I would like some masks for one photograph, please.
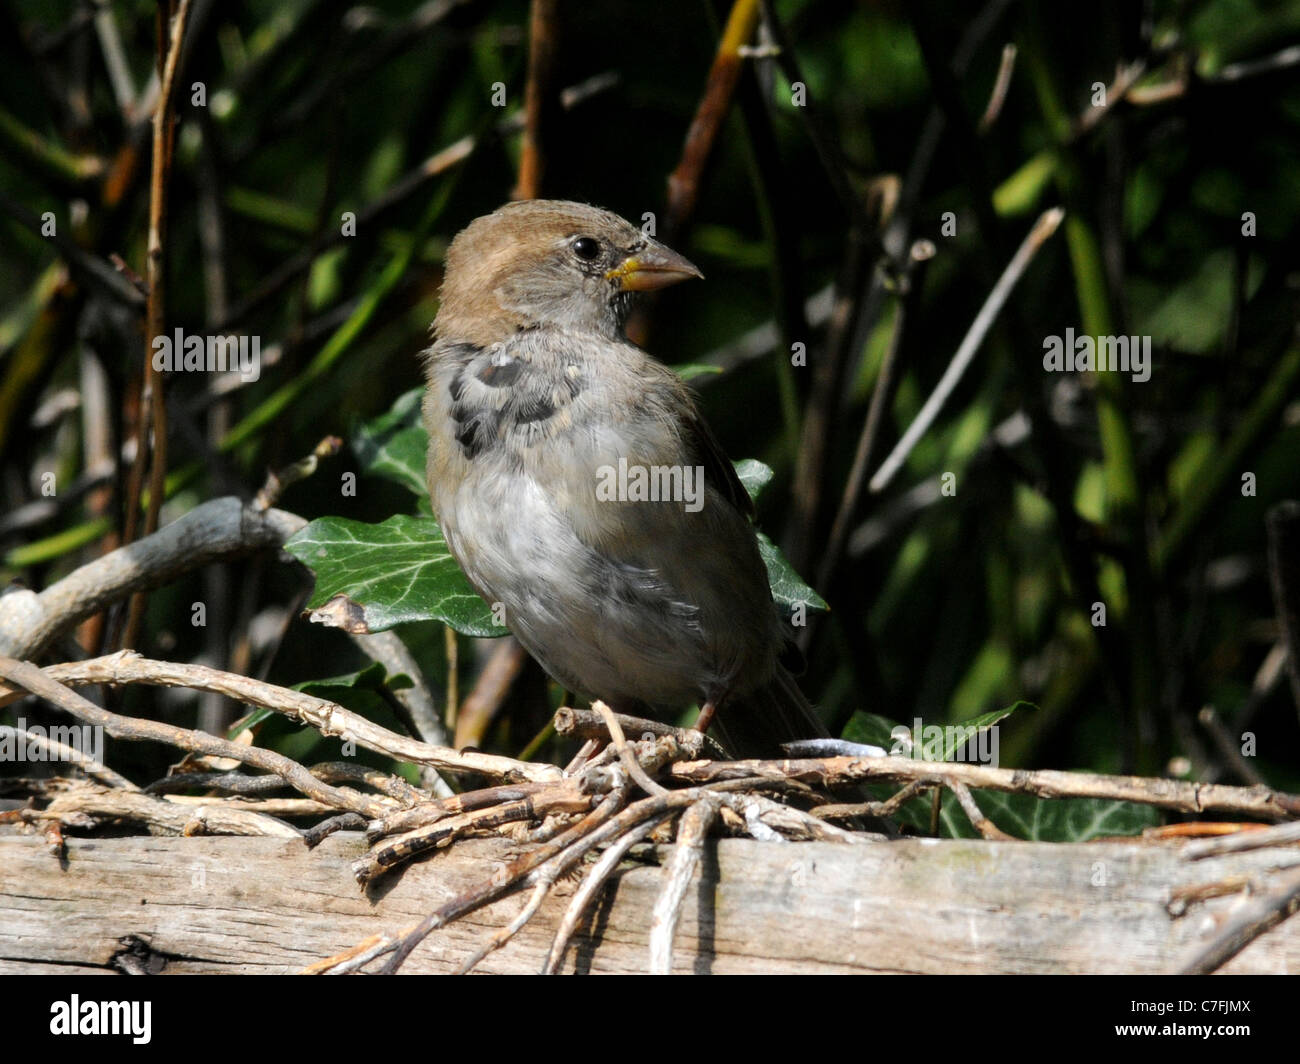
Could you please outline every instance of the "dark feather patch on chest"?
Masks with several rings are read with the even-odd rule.
[[[507,387],[515,383],[523,370],[523,363],[517,360],[511,359],[501,363],[493,362],[480,369],[476,376],[480,382],[490,387],[497,388]]]
[[[455,425],[454,437],[461,446],[465,457],[472,460],[496,441],[505,441],[518,429],[527,430],[520,434],[520,442],[530,446],[547,436],[545,432],[539,437],[534,426],[551,420],[584,390],[580,372],[574,364],[560,370],[544,368],[527,358],[515,357],[500,348],[472,349],[467,346],[447,385],[451,400],[450,415]]]
[[[546,420],[552,417],[556,411],[556,406],[549,396],[541,395],[535,395],[523,399],[518,405],[515,420],[517,424],[528,424]]]

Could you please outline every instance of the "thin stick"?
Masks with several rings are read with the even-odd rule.
[[[456,631],[449,625],[444,625],[444,642],[447,667],[445,714],[444,713],[445,729],[450,734],[454,734],[459,713],[459,643]]]
[[[7,725],[0,725],[0,738],[7,737],[13,739],[20,739],[30,747],[37,748],[55,755],[57,759],[76,765],[89,777],[111,787],[136,792],[142,789],[95,759],[71,746],[40,734]]]
[[[1017,52],[1015,43],[1006,43],[1002,52],[999,67],[987,106],[977,125],[977,131],[981,134],[987,133],[997,121],[1006,99],[1014,70]]]
[[[530,18],[528,75],[525,92],[525,118],[518,179],[513,195],[513,199],[533,199],[541,196],[545,162],[543,147],[546,131],[555,108],[550,96],[557,46],[557,14],[558,0],[532,0]]]
[[[936,254],[935,244],[927,240],[918,240],[912,244],[905,269],[899,280],[900,291],[890,341],[877,378],[845,488],[818,571],[816,586],[824,590],[830,588],[841,561],[849,530],[860,501],[862,487],[870,468],[887,409],[894,397],[897,363],[907,320],[920,285],[914,282],[913,272]],[[801,635],[800,644],[806,650],[811,634],[806,630]]]
[[[395,973],[414,949],[433,931],[462,916],[477,909],[518,888],[528,875],[550,859],[567,850],[574,841],[597,840],[603,836],[602,828],[610,828],[609,822],[626,797],[626,790],[621,789],[607,795],[597,808],[576,825],[545,846],[514,861],[486,884],[457,897],[402,933],[394,944],[391,955],[383,970],[385,974]]]
[[[634,781],[649,795],[660,796],[667,793],[667,789],[651,780],[630,747],[620,724],[616,717],[607,705],[598,700],[593,703],[593,710],[600,714],[609,730],[613,744],[618,752],[621,761]]]
[[[454,733],[454,745],[459,748],[478,745],[492,720],[500,709],[516,680],[529,659],[527,653],[512,635],[498,640],[469,695],[464,699],[459,708]]]
[[[931,785],[945,785],[952,780],[972,788],[1031,794],[1042,798],[1087,797],[1129,801],[1191,813],[1214,811],[1272,820],[1287,820],[1300,817],[1300,796],[1261,787],[1238,787],[1163,779],[1045,770],[1010,770],[969,763],[933,762],[900,757],[851,758],[837,757],[820,759],[748,760],[729,762],[689,762],[673,764],[668,772],[673,780],[696,785],[719,781],[757,777],[774,780],[794,779],[820,787],[842,783],[921,780]]]
[[[100,727],[111,737],[133,741],[156,741],[194,752],[233,759],[279,775],[296,790],[329,806],[362,813],[373,818],[387,812],[387,806],[378,800],[327,785],[316,779],[307,769],[287,757],[266,749],[247,746],[209,735],[159,722],[118,715],[100,708],[74,692],[31,663],[0,656],[0,676],[55,705],[79,719]]]
[[[1186,859],[1195,860],[1275,846],[1300,843],[1300,821],[1296,821],[1254,830],[1240,832],[1214,839],[1201,841],[1187,845],[1182,852]]]
[[[458,771],[473,772],[510,780],[560,780],[562,771],[554,765],[520,762],[510,758],[470,751],[460,752],[393,733],[338,704],[317,697],[232,673],[203,666],[150,660],[129,650],[104,657],[52,666],[45,671],[48,677],[69,684],[112,684],[137,683],[217,692],[245,703],[272,710],[312,726],[326,736],[336,737],[402,760]]]
[[[532,893],[511,923],[500,929],[493,935],[489,942],[462,964],[455,974],[466,975],[491,953],[503,946],[528,923],[540,908],[554,883],[548,879],[544,879],[536,884]]]
[[[761,13],[758,0],[734,0],[708,75],[704,91],[686,136],[679,162],[668,179],[667,211],[662,231],[667,240],[679,233],[693,212],[703,171],[730,106],[743,64],[740,49],[753,38]]]
[[[613,714],[625,733],[642,737],[673,738],[688,760],[699,757],[704,746],[708,746],[718,756],[724,752],[719,744],[693,729],[678,728],[661,722],[624,714]],[[562,736],[608,741],[611,737],[610,731],[602,715],[594,711],[564,706],[557,710],[554,719],[555,732]]]
[[[574,895],[559,924],[550,950],[541,970],[541,974],[555,974],[562,962],[569,943],[591,902],[628,852],[649,835],[666,820],[669,813],[650,819],[620,837],[610,845],[590,870],[579,889]]]
[[[672,970],[672,945],[686,891],[702,859],[704,844],[710,828],[720,813],[721,804],[715,796],[708,796],[691,805],[682,816],[676,839],[677,845],[665,874],[665,882],[653,908],[649,948],[649,970],[651,974],[668,975]]]
[[[858,817],[887,817],[893,815],[903,804],[927,790],[930,785],[918,780],[908,784],[886,800],[857,803],[829,804],[814,807],[809,811],[810,815],[828,819],[850,819]]]
[[[893,450],[870,481],[869,488],[872,493],[878,493],[888,486],[915,446],[930,427],[969,366],[1002,307],[1039,249],[1056,230],[1065,216],[1064,208],[1056,207],[1044,212],[1039,218],[988,296],[938,384]]]
[[[1259,937],[1294,913],[1300,906],[1300,868],[1293,868],[1275,878],[1274,889],[1248,901],[1231,916],[1221,932],[1209,946],[1203,949],[1179,969],[1179,975],[1210,974],[1220,968]]]
[[[554,812],[585,813],[591,810],[593,796],[577,794],[573,787],[556,786],[552,793],[540,798],[506,803],[440,820],[430,825],[417,828],[391,840],[387,840],[353,863],[352,871],[359,884],[365,885],[400,864],[431,849],[445,847],[458,838],[470,832],[496,829],[510,823],[526,821]]]
[[[996,841],[1013,841],[1014,837],[1002,831],[979,809],[966,785],[957,781],[946,781],[945,785],[954,795],[972,824],[984,839]]]
[[[165,489],[167,446],[167,424],[163,376],[154,368],[151,343],[165,332],[166,264],[164,258],[168,216],[168,191],[174,139],[171,121],[173,96],[191,0],[181,0],[170,26],[166,55],[161,63],[160,92],[153,116],[151,176],[146,268],[147,293],[144,368],[141,396],[149,395],[149,414],[140,413],[136,455],[132,468],[124,542],[131,543],[135,536],[140,487],[152,428],[152,454],[144,532],[146,536],[156,531]],[[137,639],[146,602],[145,594],[138,592],[132,598],[121,646],[131,647]],[[159,7],[159,19],[165,19],[166,7]]]

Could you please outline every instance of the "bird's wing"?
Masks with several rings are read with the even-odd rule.
[[[725,453],[708,425],[694,410],[687,423],[688,440],[696,461],[704,467],[706,480],[734,507],[741,513],[751,519],[756,515],[753,500],[739,478],[734,465]]]

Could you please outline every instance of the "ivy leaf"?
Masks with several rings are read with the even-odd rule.
[[[494,623],[490,609],[468,583],[448,549],[437,522],[430,518],[396,515],[377,525],[334,517],[314,520],[285,544],[285,549],[316,574],[316,587],[308,606],[314,621],[358,633],[382,631],[404,623],[433,619],[444,622],[464,634],[476,636],[506,635],[506,629]]]
[[[761,532],[756,532],[760,555],[766,567],[773,599],[788,618],[799,606],[820,611],[828,610],[830,606],[809,585],[805,583],[771,540]]]
[[[758,496],[772,479],[774,475],[772,469],[762,462],[755,459],[743,459],[734,463],[736,472],[743,486],[753,501],[757,502]]]
[[[416,388],[402,395],[386,413],[360,426],[353,436],[352,447],[362,464],[363,471],[397,482],[422,498],[427,496],[425,472],[428,437],[421,421],[421,405],[424,389]]]
[[[336,696],[339,691],[360,690],[377,692],[383,689],[396,690],[412,687],[412,680],[405,673],[399,673],[389,676],[383,664],[379,662],[371,662],[363,669],[350,673],[332,677],[309,680],[293,685],[291,689],[335,701],[340,701]]]

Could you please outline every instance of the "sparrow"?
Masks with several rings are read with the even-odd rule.
[[[572,201],[516,201],[471,222],[449,245],[432,345],[424,353],[427,386],[422,411],[429,438],[427,477],[432,505],[453,556],[484,601],[504,608],[504,623],[550,676],[566,688],[628,714],[657,716],[698,703],[701,729],[713,719],[715,735],[733,756],[778,756],[780,742],[828,734],[787,668],[793,640],[773,600],[752,521],[752,502],[680,377],[626,338],[623,327],[634,295],[703,275],[692,263],[614,213]]]

